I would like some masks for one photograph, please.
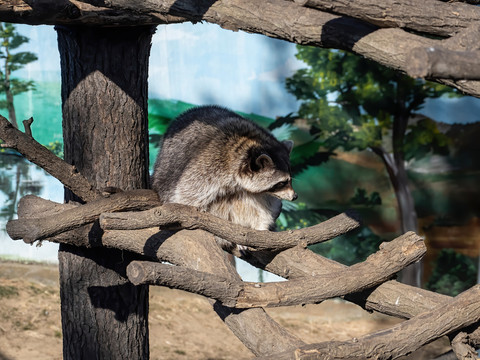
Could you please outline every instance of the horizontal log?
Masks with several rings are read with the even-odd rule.
[[[439,306],[431,311],[417,316],[392,328],[347,341],[335,341],[304,346],[292,351],[259,358],[263,359],[288,360],[307,359],[367,359],[371,358],[380,359],[394,359],[412,352],[424,345],[440,337],[457,331],[466,326],[480,321],[480,286],[477,285],[454,298],[446,304]]]
[[[375,25],[359,20],[340,16],[314,9],[299,6],[294,3],[281,0],[258,1],[254,0],[221,0],[213,2],[208,0],[197,1],[187,0],[152,0],[144,3],[132,0],[111,0],[101,2],[101,6],[92,1],[70,1],[59,4],[58,0],[47,0],[37,3],[24,0],[5,1],[0,0],[0,21],[36,24],[40,23],[49,24],[128,26],[143,24],[155,24],[185,21],[205,21],[217,24],[226,29],[256,33],[300,44],[341,49],[351,51],[391,68],[406,72],[406,55],[415,47],[439,47],[442,41],[406,32],[398,28],[379,28]],[[456,88],[465,93],[480,97],[480,81],[459,81],[437,78],[432,79]],[[458,25],[458,29],[477,23],[479,16],[462,26]],[[472,12],[479,11],[472,5],[456,4],[470,7]]]
[[[263,231],[250,229],[201,211],[191,206],[170,203],[159,207],[140,212],[105,213],[100,216],[100,226],[105,230],[131,230],[159,226],[167,226],[172,225],[185,229],[202,229],[231,242],[261,250],[281,250],[295,246],[301,243],[308,245],[328,240],[348,232],[360,226],[358,216],[352,212],[343,213],[314,226],[301,229],[279,232]]]
[[[55,155],[41,144],[34,140],[31,136],[24,133],[15,128],[6,118],[0,115],[0,138],[5,142],[1,146],[14,149],[22,154],[28,160],[44,169],[45,171],[54,176],[66,187],[76,194],[77,196],[85,201],[93,200],[101,196],[99,192],[92,186],[84,176],[77,172],[76,168]]]
[[[126,210],[129,209],[142,209],[151,208],[159,203],[157,194],[151,190],[132,190],[111,195],[107,198],[102,198],[77,207],[66,210],[59,214],[52,215],[44,217],[42,213],[36,214],[36,218],[22,218],[8,221],[6,227],[7,232],[12,239],[23,239],[26,243],[30,243],[60,234],[60,233],[78,228],[86,224],[91,223],[98,219],[101,213],[105,212]],[[26,212],[21,208],[27,205],[24,203],[19,204],[20,212]]]
[[[408,74],[413,77],[426,78],[438,78],[458,80],[480,80],[480,51],[454,51],[438,48],[416,48],[411,50],[407,57],[407,65],[406,69]]]
[[[353,1],[345,0],[338,0],[334,1],[324,0],[293,0],[297,4],[341,15],[349,16],[382,27],[397,27],[435,35],[448,37],[465,28],[475,23],[480,24],[480,8],[466,4],[451,2],[443,2],[436,0],[424,0],[420,3],[415,0],[385,0],[381,1],[371,0],[357,0]]]
[[[250,283],[237,281],[231,282],[221,276],[215,276],[190,269],[151,262],[133,262],[128,273],[129,279],[136,285],[142,284],[163,285],[196,293],[219,300],[226,306],[241,308],[285,306],[315,303],[321,302],[327,299],[344,295],[353,292],[358,292],[383,282],[410,264],[420,259],[424,254],[426,249],[422,239],[414,233],[408,233],[398,238],[380,246],[380,250],[373,254],[365,261],[341,271],[313,277],[309,276],[302,278],[285,282],[259,283]]]

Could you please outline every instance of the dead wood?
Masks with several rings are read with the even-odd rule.
[[[158,205],[158,198],[154,192],[150,190],[133,190],[131,191],[114,194],[107,198],[101,198],[81,206],[66,210],[59,214],[43,217],[41,213],[34,218],[22,218],[8,221],[6,227],[7,232],[12,239],[22,239],[27,243],[32,243],[37,240],[41,240],[50,237],[54,236],[63,232],[75,229],[98,219],[102,212],[119,211],[127,209],[143,209]],[[20,209],[23,206],[19,205]]]
[[[85,201],[89,201],[100,197],[100,193],[92,186],[84,176],[77,172],[75,167],[67,163],[55,155],[42,145],[34,140],[31,136],[31,130],[26,130],[27,134],[23,133],[15,128],[6,118],[0,115],[0,137],[5,143],[1,146],[14,149],[21,153],[27,159],[42,168],[57,179],[66,187],[74,192],[78,196]],[[30,129],[28,121],[26,129]]]
[[[152,259],[167,261],[177,265],[227,277],[233,281],[241,281],[237,273],[215,241],[214,236],[202,231],[164,231],[160,232],[156,229],[148,229],[119,233],[128,234],[123,238],[117,234],[103,235],[101,229],[93,223],[74,230],[68,231],[47,239],[54,242],[87,247],[96,247],[100,246],[134,252]],[[304,344],[301,340],[291,334],[278,324],[262,309],[258,308],[241,311],[224,306],[219,303],[212,303],[215,311],[235,335],[256,355],[265,355],[297,347]],[[23,197],[19,209],[19,216],[32,217],[44,212],[49,216],[57,216],[67,209],[71,209],[75,206],[71,204],[59,204],[33,196]],[[142,190],[144,191],[156,196],[152,190]],[[92,239],[100,239],[100,241],[92,241]]]
[[[36,24],[42,23],[47,24],[120,25],[154,24],[187,21],[205,21],[217,24],[226,29],[247,31],[306,45],[349,50],[391,68],[406,72],[407,56],[412,49],[420,47],[439,47],[442,41],[410,33],[398,28],[379,28],[372,23],[336,15],[311,8],[301,7],[294,3],[281,0],[258,1],[250,0],[195,1],[187,0],[155,0],[144,2],[129,0],[111,0],[100,5],[85,1],[72,1],[60,4],[55,0],[47,0],[36,6],[30,6],[31,2],[22,0],[8,1],[0,0],[0,20],[12,22]],[[439,78],[430,78],[456,88],[465,93],[480,97],[480,81],[457,81]],[[455,21],[456,11],[452,11],[450,17],[452,27],[456,25],[458,30],[478,23],[480,18],[474,14],[479,11],[475,6],[463,4],[445,4],[438,2],[438,6],[465,6],[468,14],[472,14],[472,21]],[[434,34],[434,30],[424,29],[425,34]],[[445,20],[445,27],[451,24]]]
[[[108,230],[102,235],[101,243],[89,244],[88,237],[73,237],[66,234],[75,234],[78,230],[58,235],[48,240],[80,246],[103,246],[135,252],[151,258],[198,270],[214,273],[217,268],[221,270],[216,274],[223,276],[227,274],[223,268],[217,266],[218,259],[205,254],[213,254],[218,251],[223,254],[215,244],[210,244],[208,249],[201,253],[196,244],[202,243],[211,237],[202,231],[159,231],[155,228],[139,230]],[[446,303],[450,297],[400,283],[390,280],[372,289],[360,293],[347,295],[345,299],[356,303],[370,311],[375,311],[403,318],[409,318],[432,309],[437,306]],[[245,260],[283,277],[292,279],[334,272],[340,272],[348,267],[315,254],[309,250],[298,246],[281,252],[249,252]],[[272,339],[279,339],[278,334],[284,331],[263,314],[250,315],[243,312],[241,318],[233,314],[230,308],[217,305],[214,309],[220,314],[228,314],[227,318],[234,332],[242,332],[248,322],[253,321],[251,317],[264,317],[269,324],[263,331],[269,332],[275,329]],[[35,206],[30,205],[25,208],[40,211],[51,206],[52,202],[32,196],[28,196],[32,202],[44,204]],[[246,331],[240,339],[256,354],[266,354],[258,351],[259,343],[247,336]],[[469,341],[474,344],[480,344],[480,329],[469,333]],[[292,347],[297,342],[301,342],[287,333],[286,337],[290,340],[285,343],[284,351]],[[92,230],[92,225],[81,228],[85,234]],[[67,205],[57,204],[58,209]],[[194,257],[186,256],[187,251]],[[26,211],[25,216],[32,215]],[[215,269],[211,271],[201,269]]]
[[[452,349],[459,360],[474,360],[478,359],[476,350],[472,345],[471,347],[470,340],[468,334],[464,332],[461,332],[452,338],[451,343]]]
[[[480,80],[480,51],[454,51],[438,48],[416,48],[411,50],[408,56],[407,65],[406,69],[408,74],[413,77],[428,78],[438,78],[460,80]]]
[[[420,5],[417,0],[385,0],[380,2],[373,0],[358,0],[354,1],[342,0],[333,1],[325,0],[294,0],[294,2],[302,6],[306,6],[333,13],[353,17],[381,27],[397,27],[440,36],[450,36],[462,29],[474,23],[480,23],[480,8],[465,4],[448,2],[441,2],[437,0],[423,0]]]
[[[185,229],[202,229],[222,238],[237,244],[252,247],[259,250],[281,250],[295,246],[301,243],[308,245],[328,240],[357,228],[360,224],[356,215],[351,212],[338,215],[317,225],[306,228],[281,232],[262,231],[250,229],[216,217],[190,206],[172,203],[141,212],[127,212],[111,214],[107,213],[102,214],[100,218],[100,225],[105,230],[139,229],[157,226],[167,226],[172,225]]]
[[[374,359],[394,359],[412,352],[424,345],[440,337],[451,333],[480,320],[480,303],[478,299],[480,295],[480,286],[476,285],[445,304],[440,306],[429,312],[419,315],[392,328],[349,341],[335,341],[303,346],[294,351],[261,358],[278,360],[295,359]]]
[[[424,254],[426,249],[422,239],[414,233],[408,233],[388,243],[382,243],[379,251],[372,255],[365,261],[341,271],[313,277],[310,276],[285,282],[265,283],[228,282],[223,276],[213,276],[194,270],[160,264],[152,262],[133,262],[128,276],[135,285],[146,284],[163,285],[197,293],[220,301],[227,306],[241,308],[283,306],[318,303],[330,298],[364,290],[384,281],[413,262],[418,261]]]

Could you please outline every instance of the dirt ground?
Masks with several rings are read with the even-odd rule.
[[[57,267],[52,265],[24,264],[9,262],[0,262],[0,360],[49,360],[62,359],[62,335],[60,315],[60,305]],[[254,357],[228,329],[213,311],[205,298],[180,291],[157,287],[152,287],[150,293],[150,314],[149,322],[151,359],[248,359]],[[379,314],[370,314],[355,305],[338,300],[330,300],[318,305],[270,309],[268,311],[275,320],[308,343],[332,340],[344,340],[356,337],[398,324],[400,320]],[[408,359],[432,359],[448,350],[448,342],[445,338],[427,346],[423,352],[410,355]]]

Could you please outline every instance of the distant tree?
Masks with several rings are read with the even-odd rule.
[[[360,150],[368,149],[380,157],[384,164],[396,196],[401,224],[401,231],[417,231],[417,217],[412,196],[408,186],[405,161],[429,152],[448,152],[448,138],[438,131],[434,121],[418,113],[427,98],[437,98],[445,94],[455,95],[453,89],[437,84],[415,79],[354,54],[342,51],[298,46],[297,58],[306,63],[309,67],[298,70],[294,75],[286,80],[286,89],[301,101],[297,116],[308,121],[311,126],[315,128],[326,150],[331,151],[341,148],[347,151],[355,149]],[[419,286],[419,269],[404,273],[403,282]]]
[[[8,120],[18,129],[13,99],[15,95],[34,89],[34,82],[21,80],[12,78],[12,72],[22,68],[27,64],[37,60],[37,56],[33,53],[29,52],[20,52],[13,53],[11,52],[23,44],[29,42],[28,38],[19,34],[16,30],[14,25],[0,22],[0,36],[1,40],[0,49],[0,59],[4,60],[0,67],[0,92],[6,95],[6,100],[0,100],[0,108],[6,108],[8,111]]]

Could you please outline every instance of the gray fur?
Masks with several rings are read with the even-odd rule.
[[[272,229],[281,209],[281,199],[295,200],[296,195],[291,186],[289,155],[292,142],[279,142],[266,130],[229,110],[214,106],[205,106],[192,109],[184,113],[174,120],[165,134],[161,150],[157,158],[152,179],[152,187],[158,194],[163,203],[173,202],[195,206],[202,210],[241,225],[260,230]]]

